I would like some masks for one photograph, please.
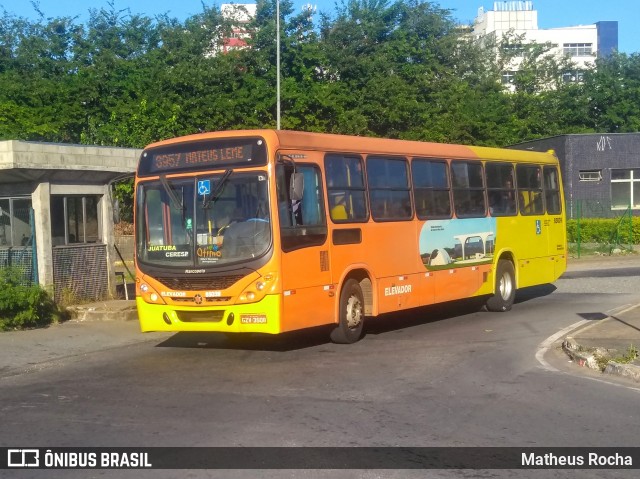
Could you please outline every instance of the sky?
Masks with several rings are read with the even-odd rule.
[[[538,12],[539,28],[551,28],[590,24],[600,21],[618,21],[619,37],[619,51],[626,53],[640,53],[640,3],[636,0],[533,0],[533,6]],[[234,2],[230,0],[112,0],[117,9],[130,9],[131,13],[152,16],[166,13],[181,20],[202,11],[202,4],[211,5],[226,3],[252,3],[252,0],[238,0]],[[108,0],[36,0],[45,17],[78,16],[80,21],[87,19],[89,8],[99,8],[108,4]],[[494,2],[485,0],[439,0],[431,3],[438,3],[442,8],[452,10],[454,20],[468,24],[476,17],[479,6],[492,11]],[[0,9],[19,16],[35,19],[37,16],[30,0],[0,0]],[[335,9],[334,5],[342,0],[293,0],[296,10],[309,3],[317,6],[317,10],[330,13]]]

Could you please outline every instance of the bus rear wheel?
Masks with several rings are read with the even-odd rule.
[[[516,290],[515,284],[515,270],[512,262],[507,260],[499,260],[496,271],[496,281],[494,294],[486,301],[486,306],[489,311],[498,312],[502,312],[510,310],[514,302]]]
[[[364,297],[359,282],[354,279],[349,279],[345,283],[341,291],[339,305],[339,311],[338,324],[330,335],[332,341],[339,344],[349,344],[357,342],[362,335],[364,322]]]

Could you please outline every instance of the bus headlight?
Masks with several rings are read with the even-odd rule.
[[[238,299],[241,302],[249,302],[258,301],[262,299],[264,295],[275,290],[277,283],[277,275],[274,273],[267,273],[253,284],[248,286],[239,296]]]
[[[137,286],[138,289],[137,294],[142,297],[145,302],[150,303],[167,304],[161,296],[153,287],[148,284],[144,282],[140,282]]]

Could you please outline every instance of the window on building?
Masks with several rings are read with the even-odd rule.
[[[640,169],[611,169],[611,209],[627,209],[630,205],[632,209],[640,209]]]
[[[586,56],[593,56],[593,43],[563,43],[563,51],[564,55],[573,57]]]
[[[505,43],[502,48],[505,52],[506,53],[510,54],[516,57],[520,57],[524,56],[525,50],[525,46],[521,43]]]
[[[515,81],[516,72],[514,71],[504,71],[501,76],[502,78],[502,84],[504,85],[513,84]]]
[[[51,200],[51,213],[52,245],[56,246],[83,243],[96,243],[100,241],[100,230],[98,210],[99,196],[72,196],[52,195]]]
[[[30,221],[31,199],[27,198],[0,198],[0,247],[5,246],[26,246],[30,244],[31,232]]]
[[[562,79],[564,83],[582,83],[584,80],[584,72],[579,70],[576,70],[572,71],[568,71],[563,73],[563,75]]]
[[[584,182],[598,182],[602,180],[602,170],[579,170],[579,181]]]

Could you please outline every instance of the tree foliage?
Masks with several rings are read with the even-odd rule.
[[[562,76],[572,65],[548,55],[549,45],[534,45],[524,49],[511,94],[501,84],[501,73],[513,58],[518,38],[499,39],[494,45],[478,45],[454,22],[450,12],[433,2],[418,0],[343,0],[332,14],[312,15],[310,11],[294,12],[292,1],[282,0],[281,5],[282,128],[484,145],[505,145],[551,135],[578,132],[624,132],[640,130],[640,55],[617,54],[596,61],[597,69],[585,73],[583,83],[563,83]],[[220,41],[233,27],[217,7],[208,7],[182,22],[167,16],[152,18],[117,9],[112,2],[105,8],[89,10],[89,19],[82,24],[74,17],[23,19],[5,11],[0,18],[0,138],[139,147],[164,138],[203,131],[276,126],[276,0],[258,0],[257,15],[249,26],[251,48],[220,54]]]

